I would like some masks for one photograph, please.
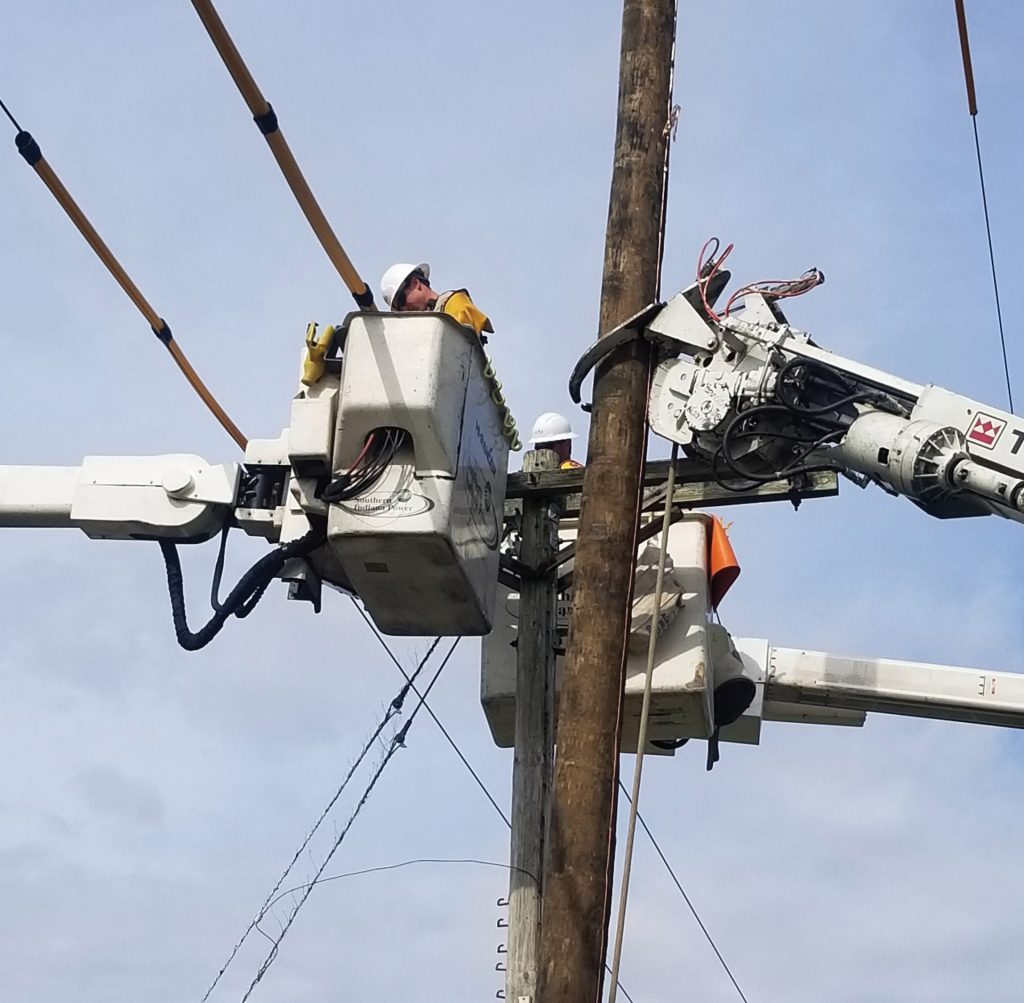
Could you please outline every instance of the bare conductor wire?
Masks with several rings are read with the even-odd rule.
[[[4,100],[0,99],[0,107],[19,133],[23,131],[18,123],[3,101]]]
[[[996,271],[990,221],[977,122],[977,105],[973,71],[970,54],[964,0],[955,0],[957,18],[969,112],[972,122],[989,256],[1006,386],[1010,413],[1014,412],[1011,382],[1009,371],[1004,328]]]

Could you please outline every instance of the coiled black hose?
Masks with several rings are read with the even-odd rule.
[[[301,538],[279,546],[264,556],[248,569],[207,623],[195,633],[189,630],[186,616],[182,570],[176,544],[170,540],[158,540],[165,563],[175,634],[179,645],[186,650],[193,651],[203,648],[219,633],[230,615],[243,617],[248,615],[262,596],[269,584],[289,559],[306,555],[322,545],[326,537],[323,529],[313,529]]]

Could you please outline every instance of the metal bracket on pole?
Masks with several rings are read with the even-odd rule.
[[[685,459],[676,463],[676,485],[673,492],[673,523],[687,510],[772,501],[789,501],[797,506],[802,500],[837,496],[839,491],[837,474],[828,470],[802,475],[797,483],[786,479],[745,487],[726,478],[715,479],[705,460]],[[505,520],[521,520],[524,507],[530,499],[562,500],[561,516],[570,517],[578,515],[583,469],[566,470],[523,467],[523,471],[508,475]],[[651,461],[646,466],[644,484],[649,490],[644,500],[643,512],[663,506],[669,463],[665,461]],[[514,591],[520,591],[523,583],[533,574],[523,561],[511,555],[502,555],[499,581]],[[541,573],[551,574],[574,559],[576,546],[574,541],[555,551]],[[557,591],[564,591],[572,585],[572,569],[562,573],[557,582]],[[657,523],[641,527],[640,543],[657,533]]]

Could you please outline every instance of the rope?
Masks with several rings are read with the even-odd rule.
[[[663,132],[665,143],[661,201],[659,209],[659,220],[655,299],[660,301],[662,270],[665,248],[665,236],[667,217],[668,188],[671,144],[676,138],[681,110],[674,102],[675,63],[677,42],[678,2],[673,5],[672,30],[673,41],[670,55],[667,117]]]
[[[674,123],[678,117],[673,105],[678,14],[678,1],[673,6],[671,36],[673,40],[669,57],[669,79],[666,123],[662,133],[665,143],[659,215],[655,281],[655,300],[660,299],[667,216],[668,186],[671,144],[674,137]],[[605,902],[601,925],[602,942],[601,951],[604,957],[607,949],[608,921],[610,917],[614,855],[616,799],[611,799],[608,845],[605,872]],[[620,666],[621,680],[616,722],[616,734],[620,736],[624,709],[625,665],[628,654],[628,639],[631,604],[626,611],[626,625]],[[633,545],[631,553],[635,554],[639,543],[639,532],[644,490],[643,473],[646,463],[646,435],[639,459],[640,472]],[[618,981],[617,965],[608,966],[606,962],[605,967],[613,977],[607,1003],[614,1003]],[[621,737],[616,742],[612,784],[621,783],[619,771]],[[648,360],[647,391],[648,405],[656,357],[652,350]],[[621,943],[616,943],[616,954],[621,948]]]
[[[670,528],[678,444],[674,442],[669,468],[654,596],[654,611],[648,645],[644,692],[640,720],[622,876],[618,915],[611,968],[611,984],[609,990],[608,1003],[615,1003],[627,905],[644,754],[648,726],[656,645],[664,580],[665,562]]]

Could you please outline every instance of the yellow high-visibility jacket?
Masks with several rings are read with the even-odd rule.
[[[493,333],[493,328],[488,317],[474,305],[466,289],[460,289],[446,292],[439,296],[433,307],[434,311],[443,312],[454,318],[457,322],[472,328],[478,336],[483,332]]]

